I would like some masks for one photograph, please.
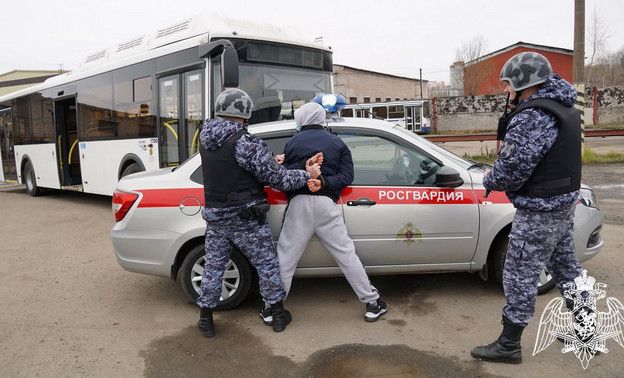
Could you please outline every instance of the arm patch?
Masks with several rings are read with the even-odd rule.
[[[498,154],[501,159],[506,159],[513,155],[515,151],[516,147],[516,143],[512,141],[507,140],[503,140],[500,146],[500,148]]]

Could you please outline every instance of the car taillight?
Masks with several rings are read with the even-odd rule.
[[[114,217],[116,222],[121,221],[126,215],[132,206],[139,196],[138,194],[119,191],[115,191],[112,198],[112,205]]]

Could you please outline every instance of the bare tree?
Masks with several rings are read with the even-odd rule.
[[[480,62],[475,60],[481,57],[486,53],[488,46],[488,42],[481,34],[471,40],[463,42],[461,46],[455,51],[455,65],[460,62],[464,62],[465,66],[463,70],[455,70],[453,74],[463,76],[461,77],[452,77],[451,82],[463,83],[464,87],[464,93],[467,95],[474,95],[478,93],[479,86],[483,83],[485,78],[492,72],[493,68],[489,61]]]
[[[603,20],[595,5],[591,18],[589,31],[587,37],[587,44],[589,55],[589,59],[587,67],[587,74],[585,77],[585,86],[587,87],[594,84],[591,77],[594,66],[598,63],[604,63],[607,53],[608,41],[611,35],[607,25]]]
[[[609,53],[604,59],[604,72],[601,78],[602,84],[601,82],[602,87],[617,86],[621,86],[624,81],[624,46],[614,53]]]

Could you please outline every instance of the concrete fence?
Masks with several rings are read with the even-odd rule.
[[[503,113],[506,100],[506,95],[483,95],[476,96],[440,97],[433,100],[433,112],[437,131],[464,131],[473,130],[496,131],[498,119]],[[601,89],[587,89],[585,100],[585,125],[616,124],[624,124],[624,87],[610,87]]]

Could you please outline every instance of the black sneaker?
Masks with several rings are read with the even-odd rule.
[[[264,324],[268,326],[272,326],[273,320],[272,312],[271,308],[267,308],[263,306],[260,311],[259,315],[262,319]]]
[[[378,299],[376,304],[367,303],[366,306],[365,321],[370,322],[374,322],[378,320],[383,314],[387,312],[387,307],[386,303]]]

